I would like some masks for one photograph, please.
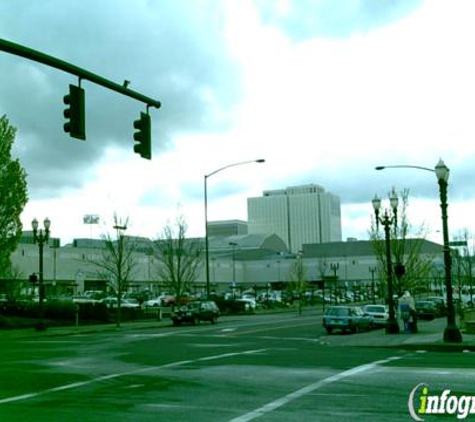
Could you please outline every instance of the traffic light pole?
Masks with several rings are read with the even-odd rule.
[[[86,80],[135,99],[144,103],[150,107],[161,108],[161,103],[138,92],[128,89],[125,80],[123,85],[118,84],[86,70],[59,59],[27,47],[0,38],[0,50],[8,53],[26,58],[63,71],[75,75],[80,79]]]

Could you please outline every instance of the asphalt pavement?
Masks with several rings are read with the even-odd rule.
[[[378,347],[412,348],[451,350],[466,350],[475,351],[475,334],[469,334],[462,329],[462,343],[447,343],[443,341],[443,333],[447,323],[447,318],[438,318],[433,320],[418,320],[418,333],[402,333],[402,321],[399,321],[401,332],[397,334],[387,334],[383,328],[352,334],[342,334],[338,333],[330,335],[322,334],[319,338],[320,342],[338,346]],[[27,338],[64,336],[103,332],[152,329],[171,326],[171,321],[168,317],[161,320],[149,320],[121,323],[120,328],[113,324],[85,325],[58,327],[49,327],[43,331],[37,331],[33,328],[6,330],[0,330],[0,338],[18,339]],[[321,317],[321,312],[313,310],[306,310],[304,315],[315,314],[316,318]],[[230,316],[226,316],[221,319],[237,318]]]

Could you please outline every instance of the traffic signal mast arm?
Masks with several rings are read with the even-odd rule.
[[[0,38],[0,51],[2,51],[29,59],[77,76],[81,79],[87,80],[130,97],[147,104],[150,107],[160,108],[162,104],[158,101],[137,92],[129,89],[124,85],[117,84],[93,73],[64,61],[51,56],[18,44]]]

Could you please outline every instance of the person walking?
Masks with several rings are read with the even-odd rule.
[[[408,333],[412,332],[411,327],[411,317],[414,317],[415,313],[415,304],[414,300],[410,294],[408,290],[403,295],[399,300],[399,313],[400,317],[403,321],[404,327],[404,333]]]

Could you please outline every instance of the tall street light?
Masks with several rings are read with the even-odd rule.
[[[258,160],[253,160],[235,163],[227,165],[216,170],[208,174],[204,174],[204,199],[205,221],[205,262],[206,284],[206,297],[209,298],[210,296],[210,284],[209,261],[209,242],[208,227],[207,204],[207,179],[217,173],[228,168],[241,165],[252,163],[263,163],[266,161],[263,159],[256,159]]]
[[[44,225],[44,233],[42,229],[38,230],[38,222],[36,218],[34,218],[31,223],[33,231],[33,240],[35,244],[38,244],[39,250],[39,297],[40,317],[40,321],[36,328],[39,331],[45,330],[46,326],[44,322],[44,308],[45,290],[43,272],[43,248],[45,243],[48,243],[49,238],[51,221],[46,217],[43,223]]]
[[[369,266],[369,271],[371,274],[371,281],[372,299],[372,303],[375,304],[376,304],[375,297],[375,281],[374,277],[376,269],[377,268],[373,266]]]
[[[233,289],[236,285],[236,276],[235,257],[235,250],[237,245],[238,247],[238,244],[234,242],[229,242],[229,246],[233,247],[232,248],[232,261],[233,265],[232,270],[233,268],[232,277],[232,283]]]
[[[390,236],[390,225],[397,225],[397,213],[398,199],[394,187],[390,196],[390,205],[392,209],[392,216],[389,215],[387,209],[386,209],[382,218],[380,215],[381,199],[375,196],[372,203],[375,213],[377,229],[380,223],[384,226],[386,251],[387,269],[388,295],[388,315],[389,313],[388,321],[386,325],[386,334],[395,334],[399,333],[399,326],[395,317],[393,291],[392,262]]]
[[[441,209],[443,233],[443,248],[445,272],[445,284],[447,299],[447,325],[445,329],[443,338],[444,342],[449,342],[458,343],[462,342],[462,335],[456,324],[455,317],[455,311],[453,302],[452,279],[452,274],[451,267],[452,263],[449,243],[448,220],[447,209],[448,205],[447,200],[448,180],[450,171],[441,158],[434,169],[419,166],[407,165],[401,165],[379,166],[374,169],[378,170],[382,170],[386,168],[411,168],[429,171],[435,173],[439,184],[440,205]]]

